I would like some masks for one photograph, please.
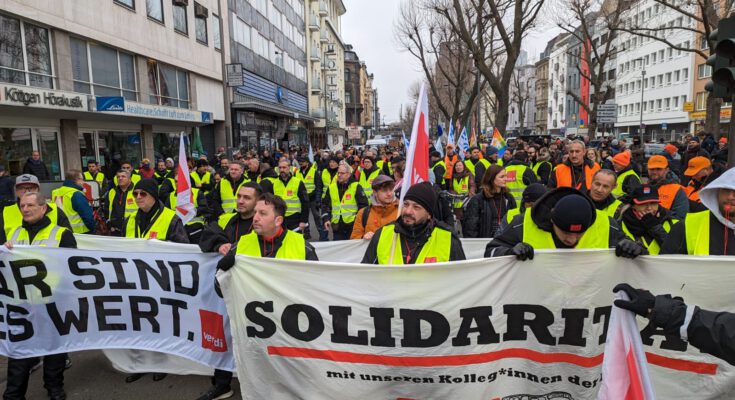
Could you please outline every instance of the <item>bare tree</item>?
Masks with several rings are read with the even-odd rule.
[[[573,98],[588,114],[588,130],[591,135],[595,134],[597,127],[597,116],[598,106],[614,97],[614,81],[610,80],[608,74],[610,64],[614,64],[618,50],[614,43],[615,33],[622,24],[621,14],[627,6],[627,0],[563,0],[559,5],[559,19],[557,24],[561,29],[574,37],[581,51],[567,52],[574,60],[575,67],[581,79],[588,82],[591,90],[589,99],[581,98],[578,93],[568,89],[566,94]]]
[[[714,54],[715,41],[710,39],[710,34],[717,29],[720,20],[729,16],[735,4],[735,0],[654,0],[655,4],[662,8],[658,15],[667,15],[672,12],[682,17],[682,23],[677,22],[673,24],[668,21],[660,21],[663,23],[656,26],[657,18],[640,18],[633,16],[632,23],[621,24],[618,30],[666,44],[670,49],[693,53],[705,59]],[[708,95],[706,106],[707,116],[705,120],[705,132],[717,134],[720,130],[720,109],[722,105],[722,100]],[[689,32],[694,33],[696,42],[704,41],[708,44],[705,48],[696,44],[685,46],[681,43],[674,43],[671,38],[678,32]]]
[[[517,67],[512,77],[511,90],[510,89],[511,112],[518,110],[519,126],[519,133],[524,135],[526,112],[526,108],[531,99],[531,88],[533,84],[532,80],[528,79],[520,68]]]
[[[534,27],[538,16],[546,1],[545,0],[429,0],[435,12],[442,16],[454,32],[469,49],[474,61],[475,66],[483,76],[494,93],[497,103],[497,110],[495,118],[495,126],[504,134],[508,120],[508,108],[510,101],[508,93],[514,67],[519,56],[523,39]]]
[[[445,22],[427,7],[428,0],[406,1],[402,5],[399,17],[394,26],[395,37],[400,49],[409,53],[418,61],[425,76],[431,98],[430,102],[443,117],[445,121],[454,120],[467,120],[472,112],[477,93],[475,89],[480,77],[473,73],[469,50]]]

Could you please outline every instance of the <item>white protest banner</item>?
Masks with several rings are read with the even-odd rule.
[[[100,252],[72,249],[56,249],[16,246],[12,251],[0,254],[0,299],[5,311],[0,326],[0,354],[11,357],[22,358],[62,352],[110,348],[149,350],[177,355],[212,367],[229,370],[234,370],[229,333],[229,323],[223,301],[216,292],[214,276],[218,254]]]
[[[239,257],[234,268],[218,274],[231,320],[235,356],[243,397],[250,399],[595,399],[601,384],[602,354],[615,284],[624,282],[659,293],[670,293],[707,309],[733,311],[735,303],[733,257],[641,257],[633,261],[616,257],[609,251],[539,252],[533,261],[519,262],[510,257],[418,266],[371,266],[324,262],[319,263]],[[735,368],[721,360],[702,353],[677,337],[665,337],[638,318],[655,392],[659,399],[729,399],[735,397]]]
[[[348,263],[360,263],[369,244],[369,240],[358,239],[356,240],[317,242],[311,243],[315,249],[318,256],[321,261],[328,261]],[[486,245],[492,239],[460,239],[467,259],[478,259],[483,258]]]

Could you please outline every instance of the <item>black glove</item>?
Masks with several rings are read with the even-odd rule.
[[[643,254],[644,250],[643,246],[639,243],[633,241],[627,238],[624,238],[618,242],[616,246],[615,251],[616,256],[621,257],[633,259]]]
[[[227,255],[223,256],[223,258],[218,261],[217,265],[217,269],[222,269],[220,270],[226,271],[230,269],[234,266],[235,262],[235,253],[234,251],[230,251]]]
[[[614,305],[620,308],[628,310],[633,312],[640,316],[647,317],[650,315],[655,303],[655,297],[651,292],[641,289],[635,289],[628,284],[622,283],[615,286],[613,290],[613,294],[619,291],[624,291],[628,296],[630,300],[625,300],[619,299],[614,301]]]
[[[528,243],[520,242],[511,249],[510,253],[516,256],[519,260],[523,261],[531,259],[531,261],[534,257],[534,250],[532,246]]]

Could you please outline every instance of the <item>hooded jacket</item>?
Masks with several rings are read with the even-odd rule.
[[[735,169],[731,168],[700,191],[700,198],[704,206],[710,212],[709,251],[709,255],[735,255],[735,224],[724,216],[719,206],[718,198],[718,193],[720,188],[735,190]],[[673,226],[666,241],[662,247],[660,254],[688,254],[688,250],[686,240],[686,220],[684,219]]]
[[[556,248],[568,248],[556,236],[553,232],[553,224],[551,220],[551,212],[555,205],[561,198],[571,194],[580,194],[580,192],[572,188],[564,188],[552,190],[543,195],[534,205],[531,211],[531,218],[538,228],[551,233]],[[484,257],[497,257],[511,254],[510,251],[515,245],[524,241],[523,233],[524,215],[520,214],[513,219],[506,229],[495,238],[487,244]],[[609,247],[614,248],[619,240],[624,237],[617,223],[614,219],[610,218]],[[594,204],[588,197],[584,196],[587,200],[593,216],[592,224],[598,216]]]

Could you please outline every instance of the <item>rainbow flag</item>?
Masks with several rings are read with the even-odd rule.
[[[507,147],[506,141],[505,140],[497,128],[493,128],[493,135],[491,145],[498,150],[498,157],[501,159]]]

